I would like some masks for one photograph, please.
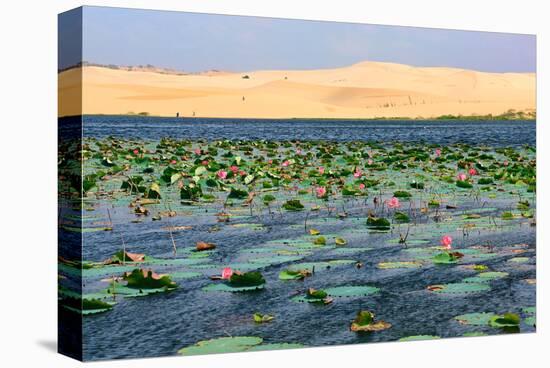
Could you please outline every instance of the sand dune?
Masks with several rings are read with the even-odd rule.
[[[260,71],[238,73],[220,72],[181,75],[137,70],[120,70],[91,66],[64,71],[59,74],[60,116],[73,115],[78,112],[75,90],[81,74],[83,84],[82,109],[84,114],[122,114],[146,112],[151,115],[175,116],[178,111],[180,116],[268,118],[323,118],[436,117],[442,115],[500,114],[510,109],[521,111],[534,110],[536,102],[535,73],[488,73],[452,68],[424,68],[398,64],[374,62],[363,62],[351,66],[337,69]]]

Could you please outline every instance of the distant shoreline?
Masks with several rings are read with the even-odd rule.
[[[292,120],[301,121],[454,121],[458,122],[465,121],[493,121],[497,122],[508,121],[515,121],[536,122],[536,117],[516,118],[512,118],[500,115],[488,117],[489,116],[445,116],[428,118],[392,117],[368,118],[302,118],[298,117],[288,118],[268,118],[262,117],[258,118],[242,117],[244,118],[234,117],[209,117],[205,116],[201,117],[183,116],[178,117],[174,116],[169,116],[142,114],[84,114],[78,115],[59,116],[58,119],[64,119],[91,116],[136,117],[145,117],[169,119],[185,119],[198,120],[202,119],[217,120],[263,120],[286,121]]]

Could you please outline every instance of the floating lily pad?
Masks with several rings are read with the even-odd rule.
[[[294,264],[289,266],[289,269],[294,271],[303,270],[307,270],[311,272],[316,271],[320,271],[328,269],[333,267],[349,265],[357,262],[353,260],[347,260],[343,259],[341,260],[322,261],[316,262],[311,262]]]
[[[515,257],[510,259],[506,262],[513,263],[517,263],[519,264],[528,263],[530,259],[527,257]]]
[[[264,288],[264,285],[250,286],[232,286],[228,284],[224,283],[217,283],[215,284],[211,284],[206,286],[202,288],[202,290],[207,291],[233,292],[243,292],[261,290]]]
[[[304,209],[304,205],[300,202],[300,200],[295,199],[293,200],[289,200],[283,204],[283,208],[288,211],[301,211]]]
[[[329,288],[324,289],[326,293],[330,296],[335,297],[356,297],[367,296],[373,294],[378,293],[380,289],[372,286],[342,286]]]
[[[482,272],[477,275],[478,276],[466,278],[462,281],[468,283],[480,283],[487,282],[498,279],[503,278],[508,276],[508,273],[504,272]]]
[[[112,285],[108,288],[99,293],[89,295],[95,297],[100,297],[104,300],[116,299],[116,297],[132,298],[137,297],[142,297],[157,294],[168,292],[174,290],[174,287],[147,288],[131,288],[117,283],[114,287]]]
[[[218,264],[201,264],[188,266],[193,269],[205,269],[203,270],[217,269],[221,270],[222,269],[228,267],[235,270],[244,271],[249,271],[261,269],[272,265],[268,263],[252,262],[245,262],[241,263],[233,263],[220,265]]]
[[[429,240],[419,239],[409,239],[408,237],[407,242],[406,240],[407,245],[420,245],[429,244],[430,242]],[[399,244],[400,240],[399,238],[395,238],[388,241],[389,244]]]
[[[242,337],[225,337],[203,341],[201,341],[194,345],[178,350],[178,354],[187,356],[196,355],[223,353],[241,352],[249,350],[249,349],[262,343],[263,339],[259,337],[250,337],[244,336]]]
[[[524,323],[529,326],[536,327],[536,318],[535,316],[531,316],[524,319]]]
[[[496,315],[489,312],[487,313],[475,313],[463,314],[453,318],[462,324],[467,325],[472,325],[479,326],[488,325],[490,320]]]
[[[401,338],[397,341],[413,341],[432,340],[439,339],[442,337],[430,335],[416,335],[414,336],[409,336]]]
[[[389,230],[391,226],[390,222],[386,218],[382,218],[368,217],[367,221],[366,223],[368,228],[376,230]]]
[[[459,262],[460,258],[453,253],[451,252],[443,252],[436,255],[432,258],[433,263],[436,264],[454,264]]]
[[[201,273],[188,271],[189,272],[174,272],[169,274],[170,277],[174,279],[188,279],[202,276],[202,274]]]
[[[479,331],[475,331],[471,332],[467,332],[462,335],[462,336],[467,337],[476,337],[487,336],[487,334],[483,332]]]
[[[367,251],[373,250],[375,248],[364,247],[366,248],[352,248],[346,247],[344,248],[336,248],[332,250],[331,250],[330,254],[337,255],[342,255],[342,256],[355,254]]]
[[[468,294],[482,292],[490,290],[490,287],[485,283],[454,283],[439,285],[434,285],[430,286],[429,290],[436,293],[441,294]]]
[[[269,344],[262,344],[253,346],[245,351],[269,351],[273,350],[292,349],[303,348],[306,346],[301,344],[295,343],[273,343]]]
[[[279,279],[282,280],[300,280],[304,279],[309,271],[303,272],[305,271],[282,270],[279,274]]]
[[[344,239],[340,237],[336,237],[335,240],[335,244],[339,246],[343,246],[347,244],[347,241]]]
[[[89,298],[85,298],[81,299],[78,295],[78,297],[73,297],[65,298],[61,300],[60,304],[67,309],[82,315],[92,315],[106,312],[111,310],[116,303],[114,302],[108,302],[95,298],[91,299]]]
[[[206,258],[174,258],[170,259],[147,257],[147,255],[144,259],[143,265],[171,266],[184,266],[200,264],[210,261]]]
[[[514,327],[518,327],[521,321],[520,317],[516,314],[512,313],[505,313],[507,314],[495,316],[490,319],[489,324],[490,326],[498,328]]]
[[[403,268],[407,269],[414,268],[418,268],[422,267],[422,263],[421,262],[413,261],[399,261],[395,262],[382,262],[378,263],[377,267],[381,269],[398,269]]]
[[[285,263],[292,262],[300,260],[304,258],[303,256],[298,256],[278,255],[273,255],[275,256],[256,258],[250,259],[249,262],[254,263],[270,264],[272,265]]]
[[[375,321],[375,315],[371,311],[359,311],[356,317],[353,321],[350,327],[351,331],[358,332],[372,332],[381,331],[392,327],[390,323],[383,321]]]
[[[258,313],[254,313],[253,318],[254,322],[259,323],[266,323],[272,321],[275,317],[271,315]]]

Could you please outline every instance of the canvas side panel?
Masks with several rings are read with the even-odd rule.
[[[59,353],[81,360],[83,355],[82,322],[82,186],[82,73],[82,7],[58,15],[58,349]]]

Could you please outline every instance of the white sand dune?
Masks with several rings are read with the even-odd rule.
[[[181,116],[213,117],[274,118],[320,118],[435,117],[443,115],[501,114],[510,109],[521,111],[535,110],[536,101],[536,78],[534,73],[489,73],[453,68],[428,68],[377,62],[364,62],[338,69],[259,71],[238,73],[220,72],[180,75],[146,71],[121,70],[91,66],[64,71],[59,74],[60,116],[79,114],[79,107],[75,100],[75,87],[81,74],[83,84],[82,109],[84,114],[122,114],[146,112],[151,115],[175,116],[178,111]]]

